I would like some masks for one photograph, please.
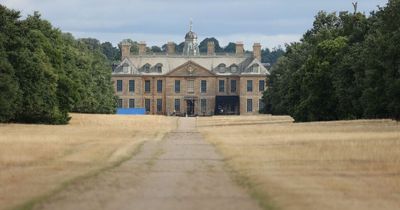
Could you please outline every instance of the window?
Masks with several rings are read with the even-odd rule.
[[[204,115],[206,113],[206,109],[207,103],[206,99],[201,99],[200,101],[201,107],[201,111]]]
[[[150,109],[151,103],[150,99],[145,99],[145,108],[146,112],[150,112]]]
[[[219,64],[218,67],[218,71],[221,73],[225,73],[226,69],[226,65],[224,64]]]
[[[135,99],[129,99],[129,108],[135,108]]]
[[[176,112],[180,112],[180,99],[175,99],[175,105],[174,103],[175,111]]]
[[[129,80],[129,92],[135,92],[135,80]]]
[[[264,110],[265,106],[265,104],[263,100],[261,99],[259,99],[259,110],[262,111]]]
[[[231,90],[232,93],[236,92],[236,87],[237,83],[236,80],[231,80],[231,88],[230,86]]]
[[[259,91],[262,92],[265,90],[265,80],[259,80]]]
[[[234,65],[231,66],[231,71],[232,73],[236,73],[238,70],[238,66]]]
[[[180,80],[175,80],[175,92],[178,93],[180,92]]]
[[[117,80],[117,92],[122,92],[123,90],[123,81],[121,80]]]
[[[252,92],[253,90],[253,81],[251,80],[247,80],[247,92]]]
[[[160,63],[156,65],[155,68],[156,72],[161,73],[162,71],[162,64]]]
[[[207,81],[205,80],[201,80],[201,93],[206,93],[207,91]]]
[[[219,80],[219,92],[225,92],[225,81],[223,80]]]
[[[252,112],[253,110],[253,108],[252,99],[247,99],[247,112]]]
[[[123,63],[123,71],[124,73],[128,73],[130,70],[130,69],[129,65],[125,63],[124,65]]]
[[[143,70],[147,73],[151,72],[150,71],[150,64],[146,64],[143,66]]]
[[[117,102],[117,107],[119,108],[123,108],[123,99],[118,99]]]
[[[187,87],[187,92],[190,93],[194,93],[194,80],[188,80]]]
[[[161,80],[157,80],[157,92],[160,93],[161,93],[163,89],[162,85],[163,87],[163,81]]]
[[[162,99],[157,99],[157,113],[161,113],[162,111]]]
[[[253,72],[257,73],[259,69],[259,65],[258,64],[254,64],[252,67],[252,72]]]
[[[145,92],[148,93],[150,92],[150,80],[145,80]]]

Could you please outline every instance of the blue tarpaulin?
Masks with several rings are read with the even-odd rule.
[[[117,110],[117,114],[122,115],[145,115],[146,111],[145,113],[145,108],[118,108]]]

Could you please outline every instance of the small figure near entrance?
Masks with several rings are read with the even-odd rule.
[[[194,100],[187,100],[187,116],[194,116],[195,112],[195,104]]]

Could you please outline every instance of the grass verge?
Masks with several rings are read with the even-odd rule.
[[[127,155],[119,160],[112,163],[108,165],[89,172],[85,174],[81,175],[65,181],[62,183],[55,189],[49,192],[31,199],[31,200],[27,201],[22,204],[17,206],[11,209],[14,210],[31,210],[39,203],[40,203],[65,189],[72,184],[80,182],[90,178],[95,177],[104,172],[108,170],[110,170],[119,166],[126,161],[130,159],[134,156],[140,152],[145,142],[143,141],[139,143],[138,144],[131,154]]]
[[[228,173],[232,180],[241,187],[246,190],[250,197],[257,201],[257,202],[262,209],[267,210],[278,210],[280,209],[276,203],[272,200],[269,194],[264,191],[263,191],[257,187],[257,183],[251,180],[251,178],[243,174],[236,170],[231,166],[229,164],[228,159],[224,158],[223,160],[224,164],[224,168]],[[211,143],[216,149],[217,153],[218,153],[222,156],[223,156],[219,149],[217,144],[213,143]]]

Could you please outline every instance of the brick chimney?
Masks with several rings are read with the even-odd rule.
[[[130,53],[131,43],[125,40],[124,40],[120,43],[121,51],[121,60],[123,60],[125,58],[130,56]]]
[[[253,48],[253,57],[259,60],[260,62],[261,60],[261,47],[260,43],[254,43]]]
[[[207,44],[207,55],[215,55],[215,46],[214,41],[208,41]]]
[[[244,55],[244,51],[243,42],[236,42],[236,55],[240,55],[240,56]]]
[[[146,43],[143,41],[138,44],[139,51],[138,49],[139,55],[145,55],[146,53]]]
[[[168,42],[167,45],[167,54],[172,55],[170,54],[175,54],[176,53],[175,48],[175,43],[173,42]]]

